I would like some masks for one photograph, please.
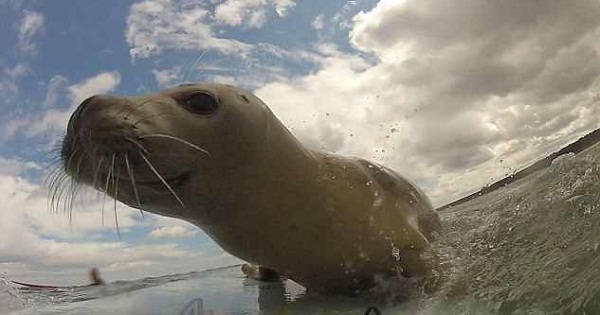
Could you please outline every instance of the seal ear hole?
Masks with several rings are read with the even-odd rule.
[[[217,100],[211,95],[207,93],[203,92],[196,92],[180,100],[180,104],[187,110],[193,113],[201,115],[210,115],[215,113],[219,109],[219,104]]]
[[[241,95],[242,98],[248,103],[250,103],[250,101],[246,95]]]

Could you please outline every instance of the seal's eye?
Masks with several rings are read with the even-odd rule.
[[[201,92],[197,92],[181,100],[181,104],[190,112],[202,115],[210,115],[216,112],[219,106],[218,101],[211,95],[207,93]]]

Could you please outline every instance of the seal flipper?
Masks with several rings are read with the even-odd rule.
[[[264,267],[257,265],[247,263],[242,265],[241,270],[248,278],[260,281],[278,281],[282,279],[281,275],[277,271]]]

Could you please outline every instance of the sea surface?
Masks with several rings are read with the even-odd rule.
[[[300,286],[290,281],[261,283],[243,278],[239,265],[198,272],[111,283],[107,285],[53,290],[29,290],[10,283],[7,279],[0,279],[0,314],[276,314],[364,314],[370,306],[377,307],[370,314],[453,314],[600,314],[600,145],[595,145],[580,153],[560,156],[549,167],[499,189],[459,205],[440,211],[444,230],[434,249],[443,265],[434,293],[426,293],[418,286],[407,287],[412,291],[399,300],[372,300],[361,298],[326,297],[308,293]]]

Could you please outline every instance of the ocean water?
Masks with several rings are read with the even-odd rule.
[[[0,313],[27,314],[365,314],[368,306],[376,306],[380,314],[600,314],[600,146],[596,145],[576,155],[566,155],[556,159],[550,167],[490,193],[440,212],[444,229],[443,235],[434,246],[443,266],[435,294],[424,294],[418,287],[402,301],[371,301],[357,298],[327,297],[306,293],[304,289],[291,281],[264,283],[244,279],[238,266],[193,273],[111,283],[102,287],[89,287],[60,290],[23,290],[3,279],[0,283]]]

